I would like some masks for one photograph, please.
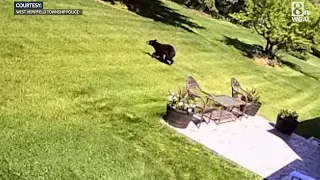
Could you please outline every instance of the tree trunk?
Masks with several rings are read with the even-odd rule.
[[[264,52],[267,56],[269,59],[273,60],[275,56],[274,52],[273,48],[274,50],[274,44],[272,43],[268,40],[267,39],[267,43],[265,48],[265,52]]]

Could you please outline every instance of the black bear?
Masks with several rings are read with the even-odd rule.
[[[147,44],[152,46],[155,50],[155,51],[152,55],[153,58],[158,56],[159,60],[165,63],[169,63],[167,62],[170,61],[170,65],[173,64],[174,61],[173,58],[175,55],[175,50],[172,46],[168,44],[164,44],[158,43],[156,39],[155,40],[151,40],[147,41]]]

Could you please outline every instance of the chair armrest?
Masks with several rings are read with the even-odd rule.
[[[247,94],[250,93],[246,90],[244,90],[240,85],[240,90]]]
[[[248,98],[246,94],[242,93],[237,91],[238,94],[243,95],[241,96],[245,98],[245,102],[247,103],[248,102]]]
[[[242,93],[238,92],[242,95],[245,93],[246,94],[245,97],[246,97],[246,101],[248,101],[248,97],[247,99],[248,95],[251,95],[251,97],[254,97],[252,93],[243,89],[240,87],[240,90],[244,92],[244,93]]]
[[[203,103],[204,107],[202,108],[205,108],[206,104],[206,103],[203,98],[199,96],[194,94],[190,94],[191,97],[200,99]]]
[[[208,96],[215,96],[215,94],[209,93],[202,90],[201,91],[201,92]]]
[[[245,97],[245,101],[247,102],[248,100],[247,95],[235,89],[232,90],[234,91],[238,94],[243,95],[241,96]],[[240,90],[242,90],[241,87]],[[246,92],[245,90],[244,92]],[[248,93],[247,92],[247,94],[248,94]]]

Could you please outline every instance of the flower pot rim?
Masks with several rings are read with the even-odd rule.
[[[169,105],[166,106],[169,107],[171,109],[180,113],[187,114],[194,114],[194,112],[190,112],[183,110],[173,108]]]
[[[249,104],[261,104],[259,105],[263,104],[259,101],[253,101],[251,102],[246,103]]]
[[[298,120],[299,116],[292,116],[290,117],[292,118],[288,118],[291,116],[285,116],[284,117],[280,114],[278,114],[278,118],[279,117],[282,119],[286,120],[290,120],[295,119],[293,120]]]

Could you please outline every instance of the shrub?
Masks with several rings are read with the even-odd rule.
[[[281,109],[279,113],[279,116],[284,119],[287,119],[298,118],[299,115],[298,114],[296,111],[292,111],[285,109]]]
[[[179,89],[178,93],[169,91],[169,95],[167,105],[168,105],[174,109],[176,109],[191,112],[195,112],[196,105],[194,100],[191,99],[186,92],[187,91],[181,91],[181,89]]]
[[[248,96],[247,97],[249,102],[259,102],[260,99],[259,92],[257,92],[256,88],[252,88],[251,90],[248,90]]]

